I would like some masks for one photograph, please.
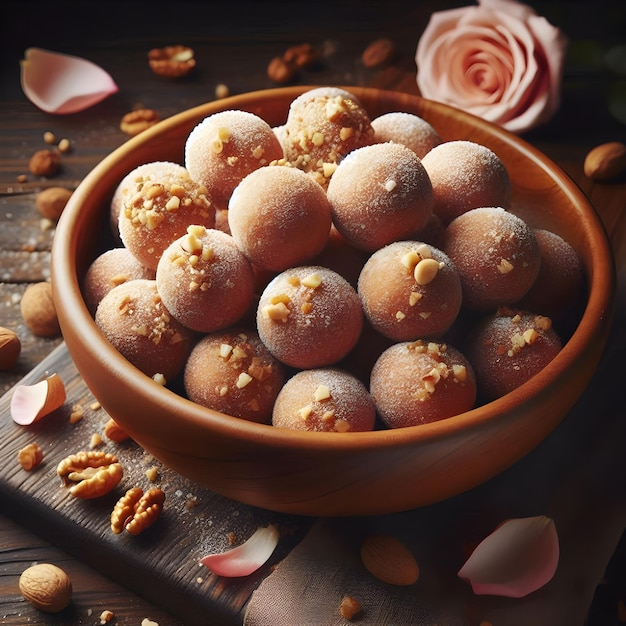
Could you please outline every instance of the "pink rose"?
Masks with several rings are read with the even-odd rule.
[[[523,132],[548,120],[559,107],[563,63],[567,42],[566,37],[543,17],[538,16],[533,9],[514,0],[478,0],[478,6],[470,6],[433,13],[419,42],[416,53],[417,83],[423,97],[449,104],[497,124],[512,132]]]

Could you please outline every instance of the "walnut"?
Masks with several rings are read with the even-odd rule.
[[[112,441],[119,443],[128,439],[129,436],[111,417],[105,425],[103,431],[105,436]]]
[[[18,461],[23,469],[27,471],[30,471],[38,466],[43,461],[43,453],[40,447],[37,443],[30,443],[18,451]]]
[[[148,55],[148,60],[150,67],[155,74],[170,78],[178,78],[189,74],[195,67],[196,63],[194,57],[194,52],[192,48],[182,45],[173,45],[162,48],[151,49]]]
[[[102,451],[89,450],[80,452],[67,457],[57,465],[57,473],[62,479],[66,485],[70,486],[70,492],[73,496],[84,499],[90,499],[103,496],[117,486],[123,475],[123,469],[116,456]]]
[[[117,502],[111,514],[111,529],[116,535],[125,530],[134,535],[139,534],[154,523],[162,510],[165,498],[164,492],[158,488],[152,488],[145,492],[140,487],[135,487],[128,490]]]
[[[380,38],[370,43],[366,49],[362,52],[362,61],[364,66],[370,69],[376,68],[386,64],[393,60],[396,55],[396,46],[394,42],[387,38]]]
[[[137,109],[124,115],[120,123],[120,128],[126,135],[134,136],[140,133],[154,125],[160,121],[157,113],[151,109],[141,108],[143,109]]]

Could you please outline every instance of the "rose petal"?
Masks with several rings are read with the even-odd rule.
[[[85,59],[67,54],[58,53],[38,48],[28,48],[21,63],[21,82],[23,91],[30,101],[45,112],[59,114],[68,114],[78,112],[96,104],[110,95],[118,91],[118,87],[108,73],[100,67]]]
[[[271,556],[278,543],[279,533],[275,526],[271,525],[264,528],[260,528],[244,543],[223,553],[208,555],[202,558],[200,562],[216,574],[220,576],[231,577],[247,576],[261,567]]]
[[[559,544],[556,529],[552,519],[545,516],[532,517],[507,520],[480,543],[460,570],[457,575],[471,584],[474,593],[478,595],[497,595],[520,598],[538,589],[550,581],[555,574],[559,559]]]
[[[16,388],[11,399],[10,407],[12,418],[16,423],[24,426],[32,424],[62,406],[66,398],[65,386],[58,374],[54,374],[33,385],[21,385]]]

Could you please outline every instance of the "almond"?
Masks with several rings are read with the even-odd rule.
[[[374,576],[384,582],[395,585],[413,585],[419,577],[419,567],[412,553],[398,540],[391,536],[383,535],[374,535],[366,538],[361,547],[361,559],[366,569]]]
[[[592,149],[587,155],[584,162],[584,174],[596,182],[608,182],[618,179],[626,174],[626,144],[619,142],[608,142],[599,145]]]
[[[19,588],[24,598],[40,610],[49,613],[58,613],[67,607],[71,601],[72,591],[72,584],[70,578],[61,568],[49,563],[40,563],[27,568],[21,575],[19,581]]]
[[[0,327],[0,370],[10,370],[16,363],[21,351],[21,343],[17,334],[13,331],[4,327]]]

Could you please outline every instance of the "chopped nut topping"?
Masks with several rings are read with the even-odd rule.
[[[330,399],[331,397],[330,389],[325,385],[319,385],[316,389],[314,393],[314,401],[321,401]]]
[[[298,413],[301,419],[305,420],[306,421],[311,415],[313,411],[313,407],[311,405],[307,405],[299,409]]]
[[[411,292],[411,293],[409,297],[409,305],[411,306],[415,306],[415,304],[421,300],[423,296],[424,295],[419,292]]]
[[[514,267],[512,263],[506,259],[501,259],[499,264],[498,265],[498,271],[502,274],[507,274],[512,271]]]
[[[237,388],[241,389],[246,387],[253,379],[254,378],[247,373],[248,372],[241,372],[237,380],[236,384]]]
[[[345,141],[352,137],[354,134],[354,129],[350,127],[342,127],[339,132],[339,137],[341,141]]]
[[[399,311],[396,312],[395,316],[398,321],[401,321],[405,319],[406,317],[405,313],[399,310]]]
[[[427,285],[435,279],[442,266],[439,262],[431,258],[423,258],[416,264],[414,271],[414,277],[416,282],[420,285]]]
[[[387,192],[391,192],[392,191],[396,188],[397,184],[398,183],[394,180],[390,179],[385,182],[384,187]]]
[[[288,318],[290,314],[290,310],[283,301],[278,303],[266,305],[262,310],[262,314],[264,318],[269,319],[276,321],[285,322]]]
[[[301,283],[306,287],[314,289],[318,288],[322,283],[322,278],[320,274],[316,272],[309,275],[302,279]]]

